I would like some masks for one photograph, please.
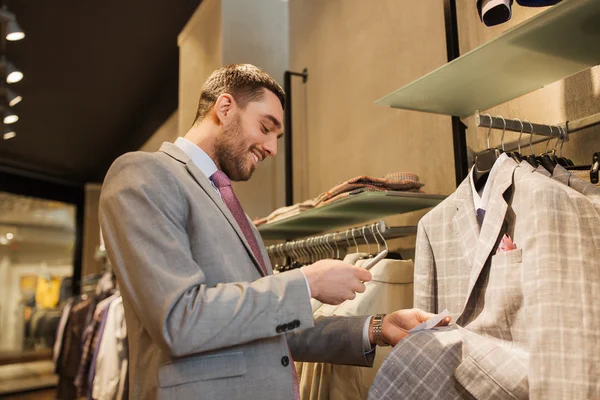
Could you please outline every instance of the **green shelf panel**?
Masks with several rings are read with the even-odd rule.
[[[512,28],[493,40],[471,51],[378,100],[375,104],[397,108],[464,117],[471,115],[477,110],[484,110],[533,91],[596,65],[600,64],[600,0],[565,0],[560,3]]]
[[[259,226],[258,229],[264,239],[284,239],[288,240],[322,233],[334,229],[353,225],[388,216],[406,213],[435,206],[441,202],[447,196],[407,192],[389,192],[366,192],[343,199],[322,207],[312,209],[280,221]]]

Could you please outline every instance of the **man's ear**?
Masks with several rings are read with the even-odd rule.
[[[220,95],[215,103],[214,107],[214,111],[216,119],[219,123],[221,125],[227,122],[232,117],[234,109],[236,108],[236,104],[234,99],[232,95],[225,93]]]

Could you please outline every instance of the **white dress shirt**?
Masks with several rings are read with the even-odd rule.
[[[474,180],[474,166],[471,170],[469,176],[473,197],[474,207],[475,213],[479,209],[486,210],[489,200],[491,193],[491,188],[493,187],[493,183],[497,173],[500,167],[505,161],[509,159],[508,155],[506,153],[502,153],[496,161],[493,166],[490,172],[482,192],[481,197],[476,188]]]

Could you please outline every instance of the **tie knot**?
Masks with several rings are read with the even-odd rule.
[[[220,189],[224,187],[231,186],[231,182],[227,175],[222,171],[218,170],[210,177],[215,185],[218,189]]]

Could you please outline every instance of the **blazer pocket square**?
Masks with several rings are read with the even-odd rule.
[[[496,254],[503,252],[506,252],[517,249],[517,247],[513,242],[511,238],[508,234],[504,234],[498,247]]]

